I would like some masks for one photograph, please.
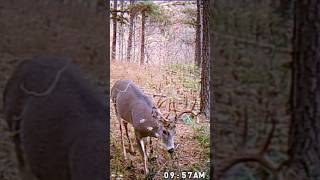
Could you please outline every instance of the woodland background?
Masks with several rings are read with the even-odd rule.
[[[179,14],[185,22],[182,28],[178,28],[171,34],[165,29],[161,30],[154,21],[153,26],[145,26],[145,51],[141,62],[141,34],[135,30],[135,45],[132,49],[131,66],[126,61],[126,41],[128,37],[124,33],[123,38],[118,40],[121,50],[114,53],[110,49],[111,61],[115,73],[111,75],[111,85],[116,78],[131,77],[139,84],[143,84],[146,91],[152,93],[164,93],[170,96],[177,94],[177,90],[184,92],[188,89],[197,88],[194,93],[189,93],[187,106],[180,104],[180,110],[192,108],[192,99],[200,98],[195,94],[208,91],[201,89],[201,78],[203,61],[196,62],[196,50],[211,49],[209,64],[211,68],[213,92],[210,96],[213,100],[214,106],[210,106],[214,116],[210,118],[214,139],[208,139],[208,129],[197,130],[207,123],[206,118],[200,119],[200,123],[193,123],[196,119],[191,114],[182,119],[181,128],[192,129],[185,137],[180,135],[180,141],[189,137],[192,147],[202,147],[193,151],[204,157],[201,165],[186,166],[198,170],[206,170],[203,166],[209,167],[208,162],[208,142],[212,145],[213,163],[215,167],[213,176],[224,179],[320,179],[319,133],[320,125],[319,85],[320,79],[319,64],[319,4],[318,0],[303,1],[295,0],[245,0],[241,1],[224,0],[205,1],[202,7],[210,9],[208,18],[211,20],[208,27],[210,31],[210,44],[203,46],[203,33],[200,37],[202,48],[196,45],[200,41],[196,37],[198,24],[187,26],[190,20],[197,20],[197,1],[193,1],[192,11]],[[105,69],[101,64],[105,63],[104,59],[110,50],[102,45],[108,40],[112,48],[112,38],[108,39],[109,31],[118,32],[118,37],[122,37],[121,33],[107,23],[106,18],[111,18],[97,13],[104,10],[102,3],[98,1],[92,4],[85,1],[61,1],[54,3],[47,1],[1,1],[0,35],[3,37],[0,42],[1,92],[8,76],[21,57],[27,57],[39,52],[61,53],[72,57],[92,75],[100,87],[104,85],[102,73]],[[1,114],[0,128],[1,134],[0,145],[0,179],[17,179],[16,166],[9,135]],[[139,81],[152,79],[155,73],[163,84],[156,83],[148,85]],[[135,29],[141,29],[140,24],[142,17],[140,13],[141,19],[136,19]],[[178,88],[167,88],[173,82],[179,84]],[[198,99],[194,111],[201,112]],[[169,168],[176,167],[175,161]],[[182,153],[182,157],[186,158],[187,153]],[[200,54],[200,59],[208,54]],[[204,146],[198,146],[200,142],[204,142]],[[111,147],[111,151],[116,151],[116,147]],[[146,17],[147,24],[152,22]],[[166,38],[171,39],[165,45]],[[163,24],[166,19],[160,19]],[[182,94],[182,101],[186,101]]]
[[[119,124],[114,112],[113,106],[111,106],[111,141],[110,145],[111,155],[111,172],[113,176],[134,179],[163,179],[164,172],[173,171],[177,172],[186,171],[205,172],[207,180],[209,177],[210,150],[209,97],[208,30],[208,14],[204,13],[205,5],[200,1],[126,1],[116,0],[110,2],[111,13],[110,18],[110,51],[111,63],[110,86],[120,79],[131,79],[157,104],[161,104],[160,110],[167,116],[177,116],[177,125],[175,139],[175,157],[171,159],[159,140],[153,143],[154,153],[149,159],[148,165],[151,172],[145,177],[143,172],[142,159],[138,151],[129,155],[129,159],[125,161],[121,152]],[[134,137],[133,128],[129,125],[132,139]]]

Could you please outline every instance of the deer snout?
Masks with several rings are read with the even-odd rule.
[[[174,145],[172,141],[171,143],[168,147],[167,145],[167,150],[171,155],[174,151]]]
[[[167,150],[170,154],[171,153],[174,151],[174,138],[172,137],[163,137],[166,139],[163,139]]]

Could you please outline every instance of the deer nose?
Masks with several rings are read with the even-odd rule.
[[[172,148],[167,151],[171,154],[174,152],[174,149]]]

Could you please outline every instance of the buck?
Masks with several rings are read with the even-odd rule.
[[[132,80],[118,80],[114,85],[111,90],[111,98],[113,102],[115,110],[116,115],[118,120],[121,134],[121,141],[124,158],[127,159],[123,136],[122,119],[124,120],[123,123],[129,143],[129,147],[132,152],[132,145],[130,139],[127,125],[128,123],[132,124],[134,129],[136,140],[141,156],[143,157],[144,169],[145,174],[148,174],[146,147],[145,149],[144,139],[147,137],[153,137],[161,139],[171,155],[174,151],[174,142],[175,126],[175,122],[164,117],[157,108],[150,98],[145,95],[140,88],[135,85]]]
[[[108,179],[106,174],[107,138],[107,126],[108,110],[105,97],[94,89],[82,76],[78,68],[68,60],[63,58],[49,57],[38,57],[30,60],[26,60],[19,64],[11,77],[8,81],[4,93],[4,113],[10,130],[16,132],[14,140],[21,175],[23,180],[103,180]]]

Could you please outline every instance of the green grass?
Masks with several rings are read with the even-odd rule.
[[[178,79],[179,83],[181,83],[184,88],[193,91],[200,92],[200,79],[201,71],[198,67],[193,64],[172,64],[168,67],[168,71],[171,73],[178,74]]]
[[[203,125],[199,127],[193,127],[194,133],[194,139],[196,139],[200,144],[203,148],[209,148],[210,146],[210,134],[209,127],[207,126],[203,126]]]
[[[194,139],[198,141],[202,147],[203,148],[205,149],[210,147],[210,128],[209,126],[201,125],[200,126],[195,123],[195,117],[185,114],[182,118],[183,122],[188,125],[191,125],[194,133]]]

